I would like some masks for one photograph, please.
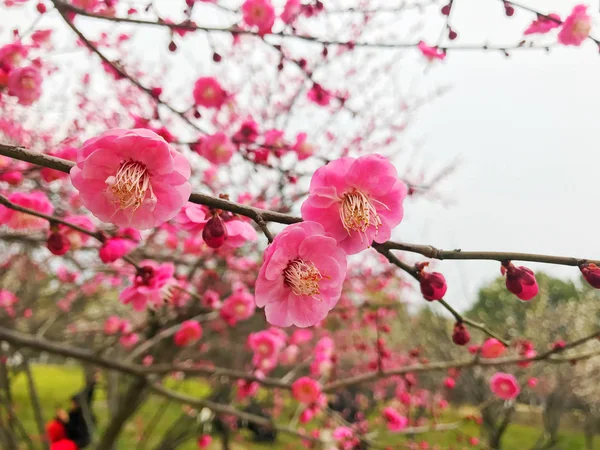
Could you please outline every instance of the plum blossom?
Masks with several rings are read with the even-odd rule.
[[[257,307],[265,307],[266,320],[273,325],[283,327],[294,325],[302,328],[314,325],[325,318],[330,310],[336,305],[340,297],[347,266],[345,253],[336,244],[335,239],[325,235],[323,226],[315,222],[303,222],[287,226],[265,250],[264,261],[259,273],[255,288],[256,301]]]
[[[561,29],[558,34],[558,42],[564,45],[580,46],[590,34],[592,24],[591,22],[591,18],[587,13],[587,6],[582,4],[575,6],[570,15],[565,20],[562,25]]]
[[[305,160],[314,154],[314,147],[306,141],[307,139],[307,134],[303,132],[302,133],[298,133],[296,137],[296,141],[292,149],[296,154],[299,161]]]
[[[0,204],[0,225],[5,225],[10,228],[17,230],[37,230],[46,228],[49,225],[47,220],[39,217],[10,209]],[[22,207],[36,211],[48,215],[52,215],[54,209],[47,196],[43,191],[33,191],[29,193],[16,192],[7,196],[8,200],[13,203]]]
[[[510,262],[502,264],[502,273],[506,275],[506,288],[520,299],[524,301],[530,300],[538,294],[539,288],[534,274],[532,270],[523,266],[516,267]]]
[[[256,27],[261,35],[270,33],[276,17],[274,8],[270,0],[245,0],[241,8],[244,23],[251,27]]]
[[[319,399],[322,394],[320,384],[315,380],[309,377],[301,377],[295,381],[292,385],[292,394],[294,398],[301,403],[308,405],[316,403]]]
[[[42,76],[39,70],[34,65],[21,68],[16,68],[10,71],[8,78],[8,91],[9,95],[17,97],[19,100],[19,104],[27,106],[32,104],[39,99],[42,93]]]
[[[487,339],[481,347],[481,356],[488,359],[497,358],[501,356],[505,353],[506,348],[502,342],[495,338]]]
[[[129,239],[116,237],[114,238],[107,239],[99,250],[99,256],[103,263],[111,263],[133,251],[137,247],[137,243]]]
[[[118,297],[123,304],[131,304],[136,311],[141,311],[145,309],[148,304],[155,307],[160,306],[164,300],[168,299],[171,287],[177,283],[174,277],[174,273],[175,269],[173,263],[167,263],[159,264],[152,261],[145,261],[140,264],[141,268],[134,277],[132,286],[125,288]]]
[[[122,323],[121,319],[117,316],[112,315],[114,316],[109,316],[106,320],[104,324],[104,333],[107,335],[113,335],[118,333],[121,329]]]
[[[10,317],[14,317],[15,314],[14,307],[18,301],[17,296],[12,292],[8,290],[4,289],[0,289],[0,308],[3,308]]]
[[[308,99],[314,103],[320,106],[328,106],[330,103],[332,98],[332,94],[326,90],[319,84],[315,83],[312,87],[307,94]]]
[[[221,86],[217,80],[213,77],[200,77],[195,83],[193,93],[194,100],[196,105],[208,108],[219,108],[224,104],[228,97],[227,93]]]
[[[285,340],[270,330],[263,330],[258,332],[252,333],[248,336],[248,344],[251,350],[254,352],[253,363],[258,367],[263,360],[268,360],[275,361],[285,344]]]
[[[21,62],[28,54],[28,50],[27,46],[23,45],[21,41],[15,41],[15,42],[7,44],[1,47],[0,48],[0,66],[2,66],[10,71],[12,69],[19,66]]]
[[[221,164],[225,164],[229,162],[235,151],[236,147],[226,134],[222,132],[219,132],[215,134],[203,137],[193,148],[196,152],[213,164],[217,165]]]
[[[63,224],[59,224],[58,231],[69,240],[71,248],[78,249],[87,243],[91,236],[81,232]],[[89,217],[84,215],[78,215],[76,216],[69,216],[65,218],[65,221],[91,232],[95,232],[95,226]]]
[[[254,296],[244,289],[240,289],[235,292],[224,300],[220,313],[221,317],[231,326],[233,326],[239,321],[248,319],[255,313],[255,305]]]
[[[289,24],[293,23],[300,13],[302,8],[300,0],[287,0],[283,11],[280,17],[284,23]]]
[[[513,400],[519,395],[520,391],[520,387],[518,382],[513,375],[500,372],[498,372],[491,377],[490,382],[490,388],[493,393],[498,397],[504,400]]]
[[[113,129],[85,142],[77,154],[77,163],[70,171],[71,181],[80,194],[83,203],[99,220],[117,225],[145,229],[153,228],[173,218],[187,201],[191,192],[191,187],[188,181],[191,171],[188,161],[161,137],[148,129]]]
[[[384,418],[386,422],[388,429],[393,432],[402,430],[407,427],[408,423],[408,419],[400,414],[397,410],[391,407],[386,407],[383,411]]]
[[[308,197],[302,205],[301,210],[303,219],[320,223],[328,234],[332,235],[344,251],[349,255],[357,253],[368,248],[373,241],[380,243],[389,240],[392,229],[400,223],[403,217],[403,201],[407,194],[407,187],[398,177],[395,167],[384,156],[373,154],[356,158],[344,157],[329,163],[316,171],[311,180]]]
[[[174,336],[174,342],[176,346],[183,347],[189,346],[195,343],[202,338],[203,331],[201,325],[196,321],[191,320],[187,320],[182,323],[179,329]]]

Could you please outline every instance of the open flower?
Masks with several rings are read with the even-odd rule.
[[[203,137],[198,144],[193,147],[195,151],[210,162],[216,165],[228,163],[233,155],[236,149],[233,143],[225,133],[219,132],[215,134]]]
[[[435,47],[428,46],[425,42],[421,41],[418,44],[418,48],[421,52],[424,57],[430,62],[436,59],[443,60],[446,56],[446,52]]]
[[[133,281],[133,285],[124,289],[121,293],[119,298],[123,304],[131,304],[136,311],[142,311],[148,303],[154,306],[160,306],[170,295],[170,289],[176,282],[174,275],[175,267],[170,263],[157,264],[153,261],[145,261],[140,264],[141,268],[135,276]]]
[[[520,387],[517,380],[513,375],[499,372],[493,375],[490,380],[490,388],[493,393],[500,398],[506,400],[510,400],[514,399],[519,395],[520,391]]]
[[[582,44],[589,35],[591,28],[591,18],[587,13],[587,6],[581,4],[576,6],[575,6],[570,15],[566,18],[558,35],[558,41],[564,45],[578,46]]]
[[[561,20],[559,14],[552,13],[547,16],[549,17],[540,16],[530,24],[528,28],[524,31],[524,35],[539,34],[543,34],[547,33],[553,29],[561,26]]]
[[[187,160],[161,137],[148,129],[113,129],[85,142],[77,156],[77,165],[70,170],[71,181],[80,194],[83,203],[100,221],[141,229],[152,229],[173,218],[187,201],[191,192],[191,187],[188,181],[191,171]]]
[[[187,320],[182,323],[179,330],[175,333],[174,337],[174,341],[176,346],[183,347],[192,345],[198,341],[202,337],[203,331],[201,325],[196,321],[191,320]]]
[[[220,313],[221,317],[231,326],[233,326],[239,321],[248,319],[255,313],[255,306],[254,297],[244,289],[240,289],[235,292],[224,300]]]
[[[292,394],[294,398],[301,403],[308,405],[316,403],[319,399],[322,394],[320,385],[317,381],[309,377],[305,377],[298,378],[292,385]]]
[[[323,226],[314,222],[303,222],[286,227],[266,249],[263,263],[258,276],[255,289],[257,306],[264,307],[267,320],[272,325],[283,327],[294,325],[302,328],[314,325],[325,318],[330,310],[336,305],[340,297],[347,268],[346,255],[337,245],[335,239],[325,235]]]
[[[227,99],[228,95],[226,91],[221,86],[217,80],[213,77],[200,77],[195,83],[193,93],[194,101],[197,106],[203,106],[209,108],[220,108]]]
[[[391,407],[386,407],[383,411],[384,418],[386,422],[388,429],[393,432],[402,430],[402,429],[407,427],[408,423],[408,419],[400,414],[397,410]]]
[[[505,352],[506,348],[502,342],[495,338],[487,339],[481,347],[481,356],[490,359],[500,357]]]
[[[362,156],[358,158],[345,157],[331,162],[317,170],[311,180],[308,196],[301,209],[303,219],[320,223],[328,234],[332,235],[347,254],[354,254],[368,248],[373,241],[380,243],[390,239],[392,229],[400,223],[403,217],[403,202],[407,192],[407,187],[398,177],[395,167],[383,156],[376,154]]]
[[[8,78],[8,94],[19,98],[19,104],[26,105],[30,105],[37,101],[41,95],[42,91],[42,77],[39,70],[34,65],[21,68],[17,68],[10,71]]]
[[[246,0],[241,8],[244,22],[249,26],[258,28],[259,34],[265,34],[270,33],[276,17],[274,8],[270,0]]]

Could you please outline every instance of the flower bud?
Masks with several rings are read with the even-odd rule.
[[[522,266],[516,267],[510,262],[503,263],[502,272],[506,274],[506,286],[509,291],[514,294],[520,299],[524,301],[528,301],[537,295],[539,288],[534,274],[532,270]]]
[[[586,263],[579,266],[582,274],[587,283],[588,283],[593,287],[600,290],[600,267],[599,267],[592,263]]]
[[[417,265],[417,269],[419,272],[420,289],[425,299],[429,301],[436,300],[441,300],[444,296],[447,290],[446,280],[442,274],[437,272],[426,272],[422,269],[429,263],[422,263]]]
[[[203,230],[202,235],[203,239],[208,246],[214,249],[221,247],[224,243],[228,236],[227,229],[223,220],[218,214],[214,214],[212,218],[208,220]]]
[[[65,254],[69,250],[71,245],[69,240],[64,235],[57,231],[52,231],[47,240],[47,248],[55,255],[61,256]]]
[[[482,357],[490,359],[499,357],[503,355],[506,349],[506,348],[502,342],[495,338],[490,338],[485,341],[481,348],[481,355]]]
[[[452,339],[455,344],[462,346],[467,344],[470,340],[470,334],[466,327],[461,323],[457,322],[454,327],[454,330],[452,335]]]

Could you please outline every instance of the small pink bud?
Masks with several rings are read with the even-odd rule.
[[[444,382],[444,386],[448,389],[454,389],[456,384],[456,380],[450,377],[447,377]]]
[[[61,256],[65,254],[69,250],[71,245],[69,239],[59,232],[54,230],[49,236],[47,242],[47,248],[55,255]]]
[[[470,340],[470,333],[462,323],[455,323],[454,330],[452,335],[452,339],[455,344],[462,346],[467,344]]]
[[[524,301],[528,301],[537,295],[539,288],[534,274],[532,270],[522,266],[516,267],[510,262],[505,262],[502,267],[502,272],[506,274],[506,286],[509,291],[514,294],[520,299]]]
[[[448,16],[450,13],[452,4],[450,3],[442,7],[441,11],[442,15]]]
[[[197,444],[198,444],[198,448],[203,449],[207,448],[212,442],[212,437],[209,435],[205,434],[199,438]]]
[[[534,377],[532,377],[528,379],[527,383],[530,388],[532,388],[536,387],[538,383],[538,379]]]
[[[588,283],[593,287],[600,290],[600,267],[599,267],[592,263],[586,263],[579,266],[582,274],[587,283]]]
[[[419,273],[420,289],[425,299],[429,301],[436,300],[441,300],[444,296],[447,290],[446,280],[442,274],[438,272],[425,272],[423,269],[428,263],[422,263],[417,266]]]
[[[481,348],[481,353],[482,357],[490,359],[499,357],[503,355],[506,349],[506,348],[502,342],[495,338],[490,338],[484,342]]]
[[[218,214],[214,214],[212,218],[208,220],[203,230],[202,235],[203,239],[208,246],[214,249],[221,247],[224,243],[228,236],[227,229],[223,220]]]

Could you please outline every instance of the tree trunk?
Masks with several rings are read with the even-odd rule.
[[[23,364],[23,368],[27,378],[29,392],[32,406],[37,427],[42,440],[42,445],[45,450],[49,449],[48,443],[46,438],[45,423],[43,416],[42,410],[37,393],[37,391],[30,367],[29,360],[25,357]]]
[[[105,431],[99,443],[96,448],[98,450],[111,450],[127,421],[136,411],[143,401],[147,383],[146,379],[142,378],[136,378],[133,382],[124,396],[117,413],[112,419],[108,427]]]
[[[8,371],[6,363],[0,361],[0,391],[3,391],[0,400],[2,402],[7,415],[7,425],[5,428],[5,438],[7,442],[7,450],[17,450],[17,445],[15,429],[15,422],[14,411],[12,407],[12,397],[10,387],[10,382],[8,376]]]

